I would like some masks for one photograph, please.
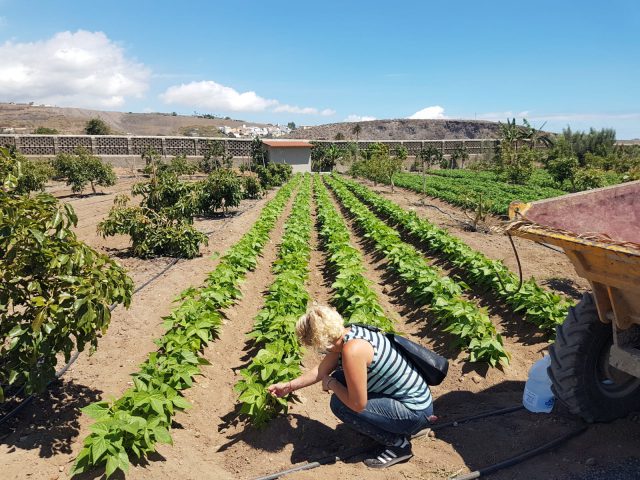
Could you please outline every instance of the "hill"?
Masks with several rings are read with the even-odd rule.
[[[99,118],[106,122],[115,134],[180,136],[195,130],[201,136],[221,136],[218,127],[225,125],[234,128],[242,127],[242,125],[255,126],[265,126],[260,124],[238,120],[213,119],[163,113],[139,113],[92,110],[86,109],[0,103],[0,128],[27,129],[23,130],[16,130],[16,133],[31,133],[38,127],[56,128],[60,134],[82,134],[87,121],[92,118]]]
[[[354,123],[337,123],[308,127],[299,128],[288,134],[286,138],[302,138],[312,140],[334,140],[340,133],[345,140],[355,140],[356,136],[352,131],[355,125],[359,125],[361,130],[357,137],[361,140],[426,140],[461,139],[498,138],[499,134],[499,124],[495,122],[472,120],[430,120],[392,119],[388,120],[365,121]]]

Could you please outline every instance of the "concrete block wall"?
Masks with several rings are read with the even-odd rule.
[[[164,156],[169,157],[182,154],[195,157],[202,156],[210,141],[222,141],[227,151],[236,159],[249,158],[251,139],[208,138],[200,137],[123,136],[53,135],[0,135],[0,145],[7,145],[15,147],[21,153],[28,156],[53,156],[59,153],[71,153],[78,147],[83,147],[97,155],[106,159],[110,157],[139,157],[145,150],[152,149]],[[462,139],[460,140],[428,140],[384,141],[378,142],[388,145],[391,151],[401,146],[406,147],[411,157],[417,155],[421,148],[433,145],[440,149],[445,155],[450,155],[457,146],[464,145],[470,155],[479,154],[494,149],[498,142],[494,139],[480,139],[472,140]],[[377,140],[359,140],[359,149],[364,149]],[[347,141],[321,141],[318,143],[334,144],[339,146],[351,143]]]

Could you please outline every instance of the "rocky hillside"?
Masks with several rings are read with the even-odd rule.
[[[356,136],[353,132],[354,126],[359,125],[361,130],[357,137],[361,140],[424,140],[497,138],[499,134],[499,127],[497,122],[469,120],[428,120],[395,119],[391,120],[378,120],[353,123],[336,123],[295,129],[287,138],[301,138],[313,140],[333,140],[341,137],[346,140],[355,140]]]
[[[232,127],[240,127],[244,124],[262,126],[264,125],[238,120],[231,120],[200,118],[192,116],[174,115],[167,113],[131,113],[73,108],[34,106],[19,104],[0,104],[0,128],[7,127],[18,129],[15,133],[30,133],[38,127],[45,127],[57,129],[60,134],[81,134],[88,120],[92,118],[99,118],[106,122],[115,134],[180,136],[191,132],[197,133],[201,136],[219,136],[218,127],[224,125]]]

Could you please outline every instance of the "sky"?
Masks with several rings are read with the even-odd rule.
[[[640,4],[637,0],[520,2],[495,0],[421,1],[252,1],[193,1],[137,0],[104,2],[0,0],[0,100],[138,112],[208,113],[256,122],[303,125],[391,118],[433,118],[505,120],[526,118],[534,125],[555,132],[563,129],[616,128],[618,139],[640,138]]]

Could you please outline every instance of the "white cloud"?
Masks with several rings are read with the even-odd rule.
[[[8,41],[0,46],[0,96],[2,100],[27,101],[79,107],[116,107],[124,105],[126,97],[141,97],[147,88],[150,72],[145,66],[126,57],[122,48],[110,40],[103,32],[90,32],[80,30],[74,33],[68,31],[58,33],[46,40],[28,43],[16,43]]]
[[[412,115],[407,118],[411,119],[441,119],[448,118],[444,114],[444,108],[436,105],[437,106],[430,106],[418,111]]]
[[[350,115],[344,119],[344,122],[354,122],[367,121],[371,121],[376,120],[376,117],[370,116],[363,116],[352,114]]]
[[[196,81],[185,84],[170,86],[159,98],[167,104],[177,104],[190,107],[237,112],[261,112],[267,110],[277,113],[285,113],[328,116],[335,114],[334,110],[328,109],[320,110],[313,107],[301,107],[282,103],[274,99],[267,99],[258,95],[253,91],[239,92],[231,87],[225,86],[213,81]]]
[[[318,110],[317,108],[309,107],[303,107],[293,106],[286,104],[280,104],[272,110],[277,113],[281,113],[306,114],[313,115],[330,116],[336,114],[335,110],[329,109]]]

